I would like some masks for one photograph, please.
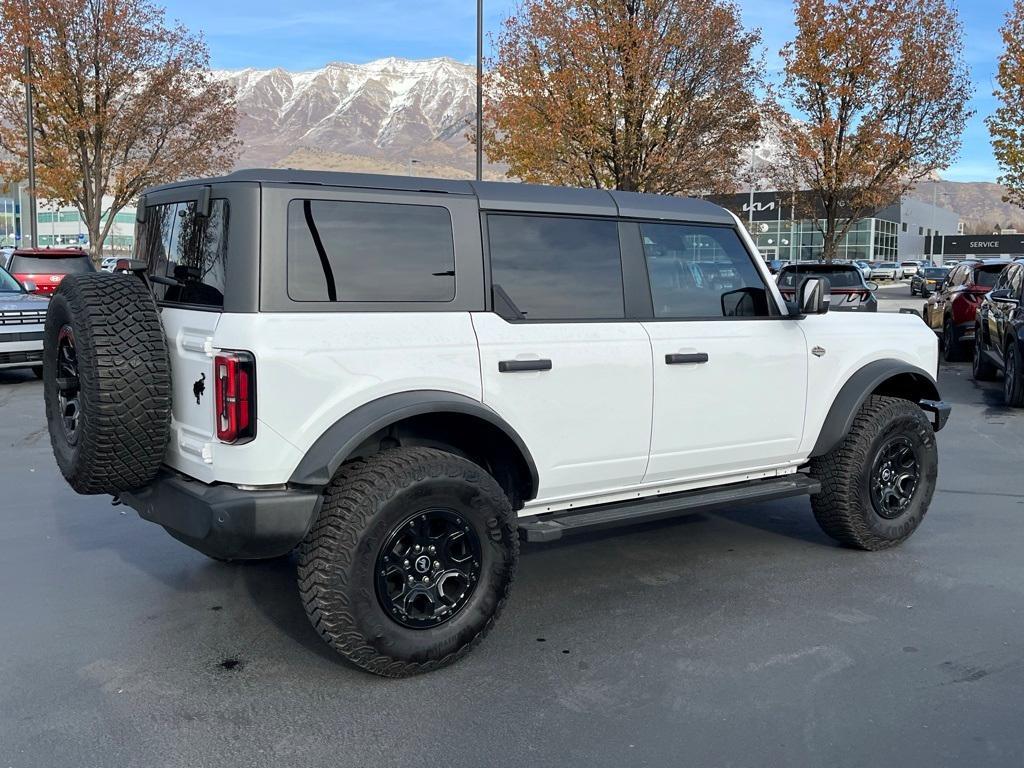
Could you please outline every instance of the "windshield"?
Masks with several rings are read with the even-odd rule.
[[[796,287],[803,278],[808,275],[820,275],[826,277],[830,282],[832,288],[862,288],[861,275],[857,268],[836,266],[836,267],[788,267],[783,269],[778,278],[778,284],[782,287]]]
[[[88,257],[84,256],[54,257],[42,257],[18,255],[16,253],[10,265],[10,270],[17,274],[75,274],[93,271]]]
[[[895,263],[883,263],[879,266],[882,268],[896,268],[898,265]]]
[[[23,290],[21,286],[7,271],[0,267],[0,293],[11,293],[9,292],[21,293]]]
[[[925,277],[930,278],[942,278],[946,277],[948,273],[948,269],[942,268],[925,268],[924,273]]]

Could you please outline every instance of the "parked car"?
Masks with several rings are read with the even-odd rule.
[[[107,272],[113,272],[119,260],[119,257],[114,257],[109,256],[101,258],[100,269]]]
[[[973,357],[973,374],[975,379],[982,381],[994,380],[1001,370],[1003,374],[1003,390],[1005,404],[1011,407],[1024,407],[1024,259],[1017,259],[1005,267],[978,309],[975,326],[975,345]]]
[[[43,332],[48,300],[32,293],[34,286],[30,283],[24,284],[15,279],[9,272],[0,266],[0,368],[11,368],[30,367],[36,375],[41,377],[43,353]]]
[[[931,295],[940,286],[943,281],[949,274],[949,269],[942,267],[924,267],[911,278],[910,289],[911,296],[920,295],[925,298]]]
[[[492,627],[509,593],[522,537],[533,542],[722,504],[806,494],[822,529],[847,546],[875,550],[897,546],[919,526],[934,493],[938,462],[936,434],[950,413],[938,394],[936,340],[919,319],[893,313],[829,318],[825,279],[808,274],[787,305],[739,218],[704,200],[616,191],[280,169],[185,182],[147,190],[140,201],[138,274],[78,274],[61,283],[48,311],[44,388],[50,442],[61,474],[79,493],[112,494],[183,542],[220,561],[285,556],[298,546],[298,591],[310,620],[325,641],[351,663],[380,675],[399,677],[437,669],[464,657]],[[172,222],[194,234],[167,253],[158,235]],[[595,610],[592,621],[615,620]]]
[[[872,277],[876,280],[899,280],[903,278],[903,274],[901,266],[895,262],[881,262],[872,268]]]
[[[872,268],[869,262],[861,260],[853,261],[852,263],[859,268],[865,280],[871,279],[872,275]]]
[[[966,348],[974,339],[976,314],[985,294],[992,289],[1000,273],[1010,261],[1005,259],[983,261],[977,260],[963,261],[953,270],[924,305],[922,314],[926,323],[940,336],[944,359],[950,362],[966,360]]]
[[[865,281],[859,269],[852,264],[810,264],[790,265],[783,268],[777,278],[777,283],[784,298],[788,301],[793,299],[802,280],[809,276],[820,276],[828,279],[830,286],[830,309],[840,311],[859,311],[876,312],[878,304],[873,292],[877,288],[876,284]]]
[[[88,252],[76,249],[52,248],[41,249],[16,249],[8,259],[7,270],[21,282],[32,282],[35,286],[35,293],[46,296],[52,295],[66,274],[78,274],[96,271]]]
[[[902,273],[903,278],[912,277],[917,274],[922,267],[922,262],[915,260],[907,260],[899,263]]]

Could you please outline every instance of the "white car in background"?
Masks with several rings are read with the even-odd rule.
[[[851,263],[858,268],[862,274],[865,280],[870,279],[873,273],[870,263],[866,261],[856,260]]]
[[[903,273],[903,277],[911,277],[917,274],[922,267],[922,262],[913,260],[901,262],[900,267],[901,266]]]
[[[118,260],[118,257],[102,257],[100,264],[100,270],[108,272],[113,272]]]
[[[883,262],[872,268],[872,278],[875,280],[898,280],[903,278],[903,272],[901,267],[898,263],[892,262]]]

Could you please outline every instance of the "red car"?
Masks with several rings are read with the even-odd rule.
[[[1011,262],[1007,259],[967,260],[957,265],[924,305],[923,318],[940,336],[944,358],[948,363],[967,360],[967,351],[974,340],[976,314],[984,297],[993,287],[1001,271]]]
[[[96,271],[89,254],[79,249],[63,248],[51,248],[49,249],[17,249],[10,256],[6,265],[7,270],[21,283],[30,282],[36,285],[35,294],[47,296],[52,295],[65,275]]]

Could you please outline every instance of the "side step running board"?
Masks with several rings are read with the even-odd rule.
[[[525,518],[518,526],[527,542],[550,542],[569,534],[668,518],[688,513],[758,501],[764,501],[820,493],[821,484],[803,473],[758,480],[641,499],[634,501],[620,502],[541,515]]]

